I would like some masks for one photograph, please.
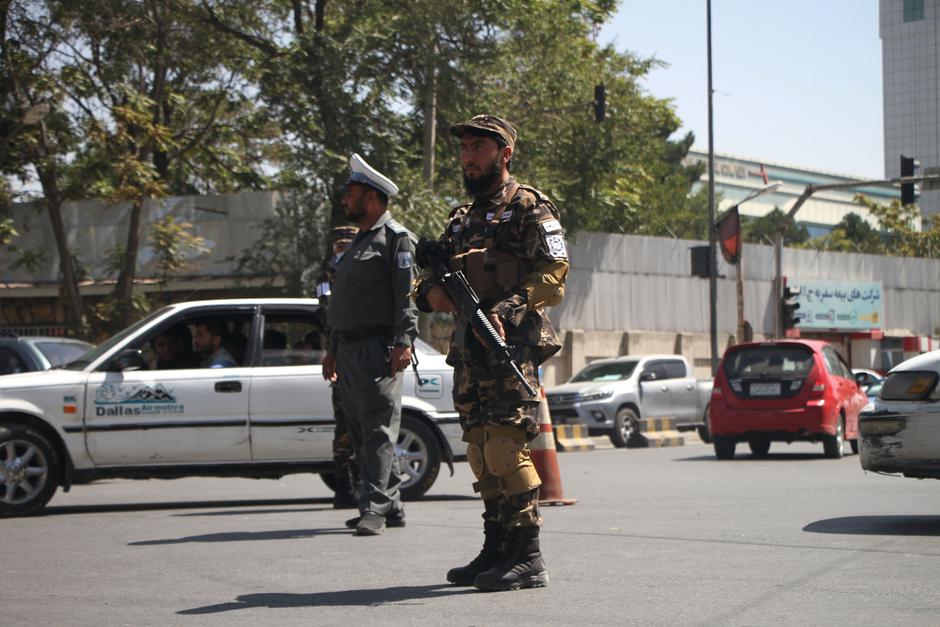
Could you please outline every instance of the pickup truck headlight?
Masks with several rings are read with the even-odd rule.
[[[600,392],[586,394],[582,394],[578,400],[583,402],[590,401],[601,400],[609,398],[613,396],[613,391],[604,391]]]

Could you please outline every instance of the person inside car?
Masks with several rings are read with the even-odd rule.
[[[178,325],[169,329],[152,339],[150,343],[157,360],[155,368],[160,370],[173,369],[185,369],[199,367],[200,359],[192,350],[192,335],[187,325]]]
[[[193,340],[194,351],[204,356],[200,366],[206,368],[218,368],[237,367],[238,363],[230,352],[223,345],[223,338],[228,336],[227,324],[222,320],[212,318],[198,321]]]

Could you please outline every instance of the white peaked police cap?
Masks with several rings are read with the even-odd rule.
[[[389,197],[394,196],[398,193],[399,189],[397,185],[388,178],[373,168],[358,154],[354,153],[350,159],[350,163],[351,173],[347,183],[357,183],[370,186],[384,193]]]

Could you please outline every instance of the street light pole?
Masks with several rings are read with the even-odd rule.
[[[714,378],[718,368],[717,308],[717,270],[716,247],[715,218],[715,191],[713,113],[712,56],[711,0],[706,0],[707,24],[707,71],[708,93],[708,170],[709,174],[708,191],[708,239],[709,243],[708,254],[709,282],[710,350],[710,357],[711,373]]]
[[[744,257],[743,252],[744,244],[742,238],[741,245],[741,249],[736,266],[736,298],[737,320],[736,342],[740,343],[748,340],[746,330],[746,323],[744,313],[743,274],[743,263]],[[765,194],[769,193],[777,189],[783,183],[778,181],[769,184],[759,189],[753,191],[735,205],[735,207],[739,207],[746,202]]]

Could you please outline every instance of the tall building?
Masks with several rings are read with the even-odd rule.
[[[938,27],[940,20],[940,0],[880,0],[880,36],[882,41],[883,75],[885,174],[890,178],[900,176],[900,155],[914,158],[922,164],[918,174],[940,173],[940,42]],[[940,189],[933,190],[923,187],[919,205],[924,216],[940,213]]]

